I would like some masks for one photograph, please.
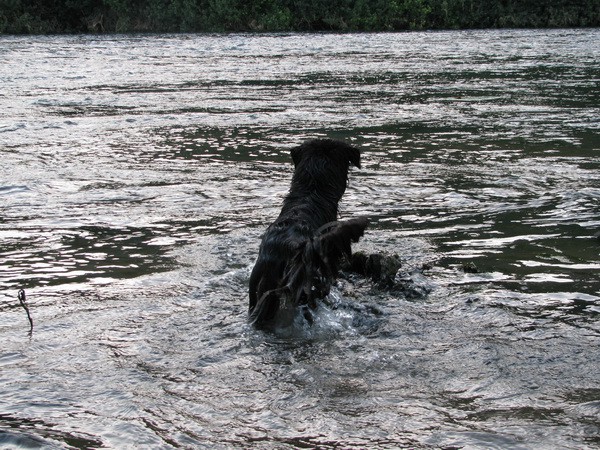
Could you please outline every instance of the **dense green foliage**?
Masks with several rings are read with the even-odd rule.
[[[0,33],[154,32],[231,31],[323,31],[327,30],[348,31],[376,31],[426,29],[513,27],[571,27],[600,25],[600,0],[0,0]]]

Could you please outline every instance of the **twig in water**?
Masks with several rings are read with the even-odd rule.
[[[33,329],[33,321],[28,307],[26,303],[26,297],[24,289],[20,289],[18,293],[18,298],[22,307],[24,308],[27,314],[28,319],[30,323],[30,331],[34,330]]]

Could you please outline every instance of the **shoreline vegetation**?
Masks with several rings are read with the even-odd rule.
[[[1,0],[0,5],[0,34],[111,33],[148,32],[275,32],[330,31],[346,32],[460,29],[505,28],[543,28],[600,27],[600,0],[250,0]]]

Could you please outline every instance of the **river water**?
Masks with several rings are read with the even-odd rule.
[[[5,448],[597,448],[600,444],[600,169],[600,29],[431,32],[396,34],[167,35],[0,37],[0,447]],[[341,217],[367,216],[372,222],[357,249],[400,255],[403,265],[397,277],[407,289],[385,291],[367,280],[341,279],[312,325],[264,334],[247,325],[247,283],[263,230],[276,216],[293,172],[288,149],[310,137],[342,138],[363,150],[363,169],[353,171],[341,208]],[[34,324],[32,332],[16,295],[23,288]]]

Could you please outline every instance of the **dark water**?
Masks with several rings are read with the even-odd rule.
[[[595,236],[600,230],[600,30],[573,30],[334,35],[211,35],[79,37],[0,37],[0,446],[4,448],[582,448],[600,447],[600,240]],[[292,174],[288,148],[316,135],[345,139],[363,149],[363,169],[354,171],[341,207],[342,217],[368,216],[373,222],[358,248],[399,254],[404,264],[398,276],[411,290],[384,292],[367,281],[341,281],[329,299],[339,307],[321,307],[314,326],[266,334],[248,328],[246,287],[262,231],[276,215]],[[16,294],[24,287],[35,325],[32,334]]]

